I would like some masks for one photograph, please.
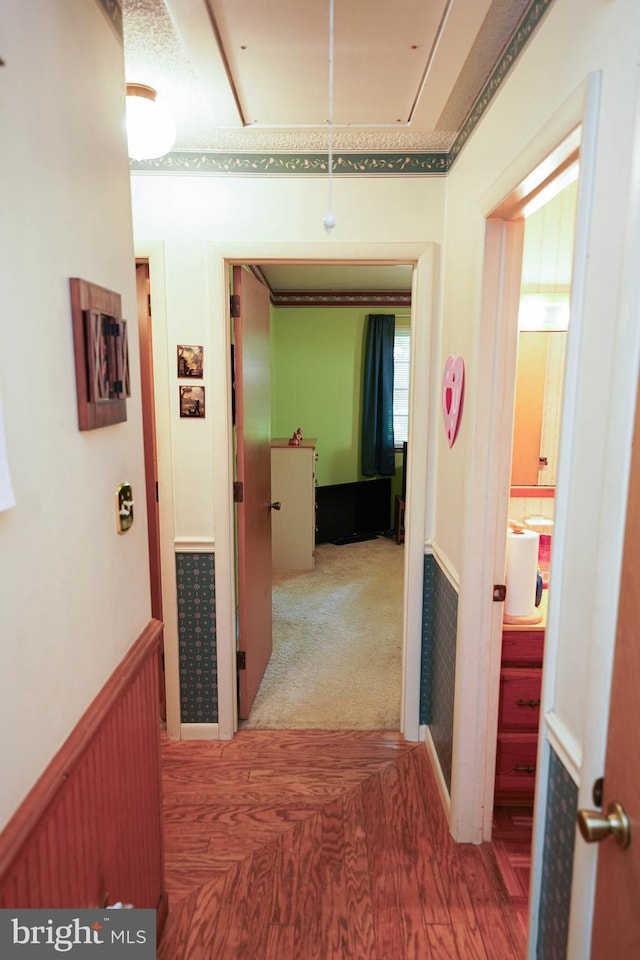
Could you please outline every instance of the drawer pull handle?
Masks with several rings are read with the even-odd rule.
[[[541,702],[540,699],[534,700],[535,699],[527,700],[523,699],[519,699],[516,701],[518,706],[539,707]]]
[[[536,769],[535,765],[514,765],[514,772],[518,772],[535,773]]]

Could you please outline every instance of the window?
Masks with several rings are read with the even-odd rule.
[[[396,323],[394,341],[394,379],[393,402],[394,441],[396,448],[400,447],[408,438],[409,383],[410,355],[410,348],[411,334],[409,325]]]

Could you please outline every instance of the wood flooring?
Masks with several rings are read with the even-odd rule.
[[[531,864],[531,854],[533,819],[533,806],[504,805],[494,808],[492,835],[492,846],[500,872],[512,905],[517,913],[523,931],[526,935],[528,916],[528,907]]]
[[[396,732],[242,731],[230,742],[163,741],[165,853],[169,914],[158,954],[159,960],[522,960],[525,950],[524,937],[489,846],[457,845],[451,839],[425,746],[404,742]]]

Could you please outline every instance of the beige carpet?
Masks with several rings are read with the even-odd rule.
[[[393,541],[382,537],[369,541],[339,546],[321,544],[316,547],[316,566],[312,572],[273,574],[273,653],[248,721],[241,724],[244,729],[400,729],[402,614],[404,549]]]

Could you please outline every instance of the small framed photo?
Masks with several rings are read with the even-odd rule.
[[[203,378],[203,346],[191,345],[177,345],[177,375],[181,378],[194,378],[199,379]]]
[[[193,418],[205,418],[205,390],[204,386],[181,385],[179,388],[180,402],[180,417]]]

